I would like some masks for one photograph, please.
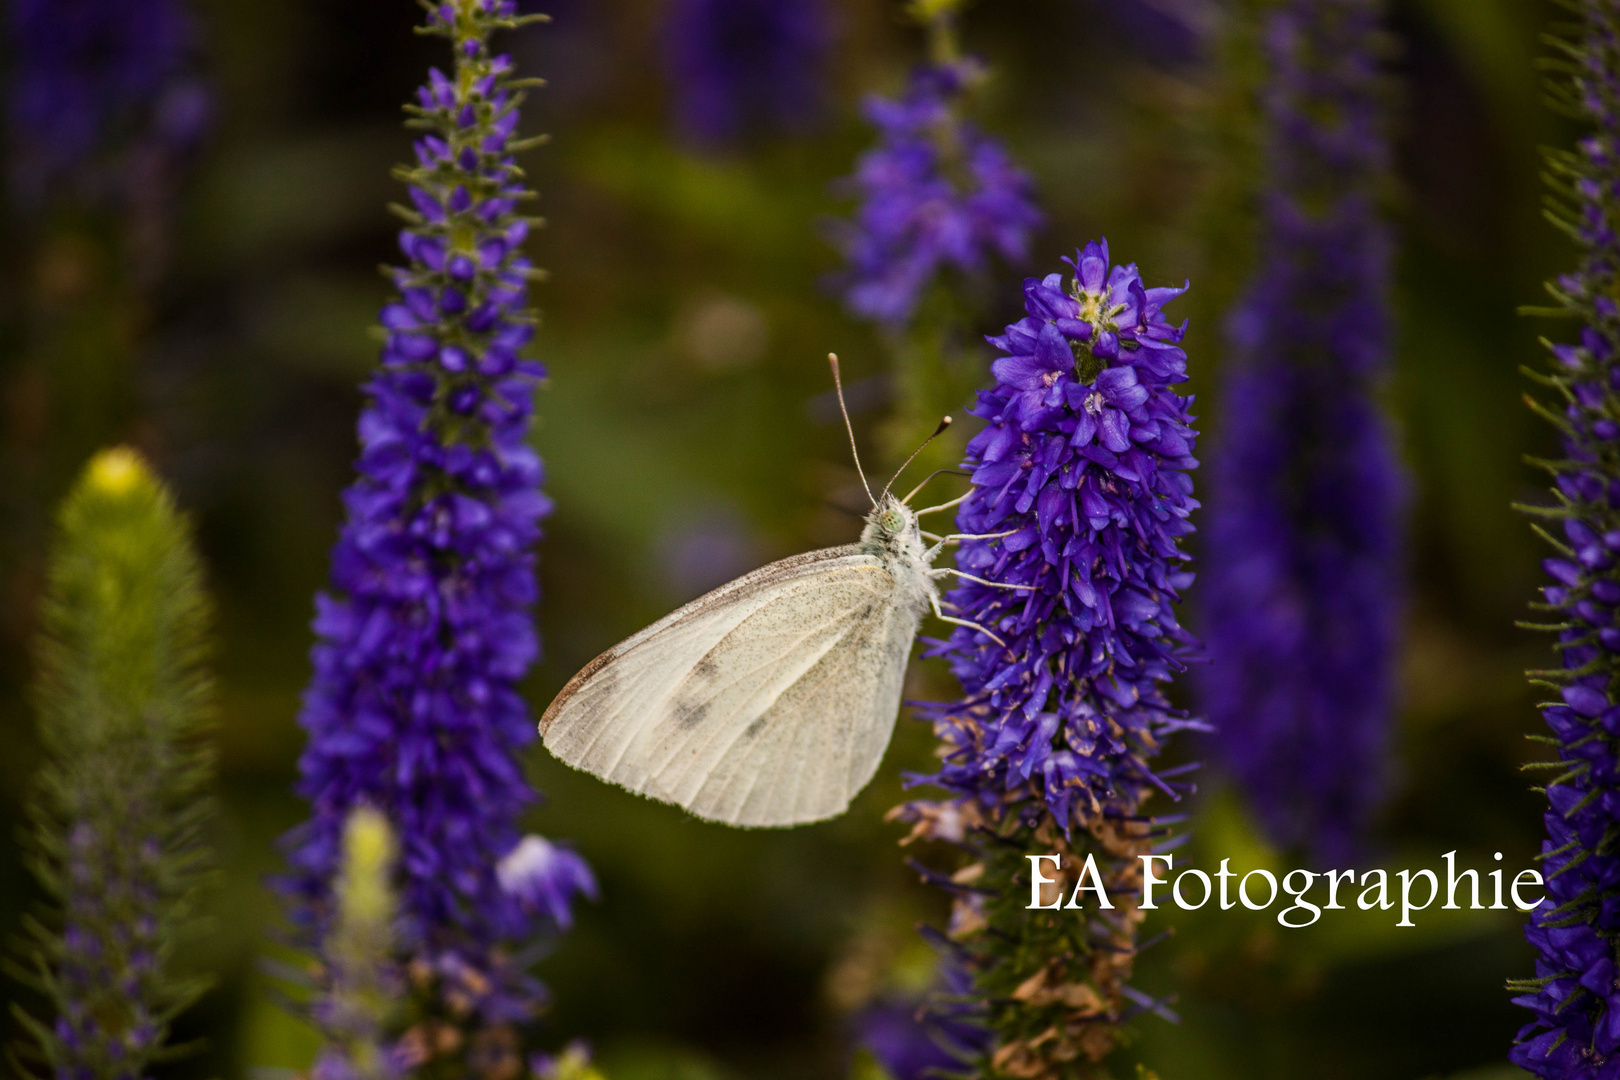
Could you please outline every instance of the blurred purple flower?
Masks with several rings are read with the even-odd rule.
[[[1004,149],[958,116],[966,89],[980,75],[975,63],[965,60],[950,64],[921,67],[913,73],[909,89],[901,99],[869,98],[865,112],[879,132],[879,145],[863,154],[847,184],[862,200],[853,220],[839,223],[833,237],[849,263],[840,283],[846,305],[856,315],[896,327],[908,322],[934,276],[947,265],[967,274],[983,271],[992,252],[1012,264],[1027,258],[1031,231],[1043,220],[1033,201],[1032,183]]]
[[[824,69],[831,33],[825,0],[674,0],[666,19],[667,62],[674,86],[679,122],[689,137],[702,144],[724,143],[755,132],[802,126],[816,115],[824,95]]]
[[[88,162],[127,140],[152,140],[180,150],[199,138],[211,114],[208,94],[189,69],[196,28],[179,0],[11,0],[8,12],[11,69],[9,103],[14,180],[25,197],[39,198],[56,182],[85,180],[79,174]]]
[[[851,1017],[857,1044],[867,1049],[892,1080],[927,1080],[940,1075],[961,1073],[972,1059],[988,1050],[989,1036],[983,1026],[963,1017],[957,1008],[921,997],[889,994],[871,1003]],[[969,973],[948,960],[941,965],[934,994],[953,998],[971,994],[972,983]]]
[[[1277,843],[1308,848],[1326,865],[1352,859],[1382,789],[1393,699],[1396,637],[1403,604],[1401,534],[1405,486],[1391,431],[1375,399],[1390,350],[1391,231],[1378,206],[1391,164],[1378,46],[1383,5],[1377,0],[1290,0],[1266,15],[1261,35],[1269,72],[1263,93],[1266,165],[1260,267],[1228,323],[1232,370],[1221,395],[1222,421],[1211,464],[1205,607],[1210,663],[1199,682],[1222,756]]]
[[[890,1000],[868,1006],[856,1016],[854,1022],[859,1034],[860,1045],[867,1049],[892,1080],[924,1080],[939,1071],[962,1068],[962,1059],[942,1046],[931,1032],[925,1018],[918,1013],[924,1006],[920,1001]]]
[[[760,564],[758,547],[747,526],[733,510],[718,508],[681,522],[665,534],[658,544],[663,578],[672,592],[683,600],[698,596],[725,583]]]
[[[572,901],[579,894],[594,900],[598,897],[598,888],[593,874],[585,860],[571,849],[550,842],[530,833],[497,865],[496,874],[500,885],[506,892],[515,896],[528,908],[544,914],[563,930],[572,926]]]
[[[1193,531],[1191,402],[1172,388],[1187,379],[1181,328],[1168,322],[1161,309],[1184,289],[1145,288],[1135,265],[1111,266],[1106,243],[1093,243],[1077,254],[1067,288],[1060,274],[1025,281],[1026,317],[989,341],[1006,354],[991,365],[996,384],[971,411],[987,423],[966,447],[973,485],[956,517],[964,535],[956,565],[983,581],[965,580],[946,597],[952,614],[996,633],[961,626],[932,652],[947,656],[964,690],[961,701],[929,707],[944,759],[938,774],[914,779],[946,788],[948,800],[907,804],[895,816],[914,823],[914,834],[964,847],[978,876],[965,880],[928,873],[955,896],[950,960],[972,973],[1005,1075],[1055,1075],[1058,1062],[1105,1056],[1127,1003],[1146,1001],[1125,985],[1134,955],[1135,857],[1163,835],[1140,808],[1155,788],[1173,796],[1188,787],[1151,763],[1170,734],[1205,727],[1171,705],[1163,688],[1198,645],[1176,620],[1175,605],[1191,580],[1179,542]],[[1070,868],[1093,853],[1120,910],[1051,920],[999,899],[1028,888],[1025,852],[1058,852]],[[1031,1039],[1051,1025],[1057,1038]]]
[[[312,802],[312,818],[288,838],[296,919],[316,935],[327,927],[344,822],[351,807],[364,803],[384,812],[398,833],[400,930],[407,951],[442,994],[477,1003],[469,1023],[502,1024],[529,1018],[539,1002],[540,987],[503,960],[503,945],[549,927],[540,916],[566,910],[568,894],[590,880],[581,863],[549,881],[545,893],[504,887],[498,869],[510,857],[527,866],[516,822],[534,798],[519,758],[537,734],[517,685],[539,652],[530,609],[537,598],[533,549],[550,502],[540,491],[541,463],[526,442],[539,364],[520,355],[534,334],[526,287],[533,270],[522,249],[531,221],[518,212],[525,189],[514,159],[521,96],[509,58],[489,52],[488,36],[515,9],[511,0],[477,0],[431,10],[427,29],[454,44],[454,76],[432,70],[416,101],[429,130],[416,142],[417,165],[407,173],[413,215],[399,242],[410,263],[391,272],[400,295],[380,313],[387,340],[360,421],[359,477],[345,495],[348,517],[332,556],[331,593],[318,597],[312,680],[300,719],[310,738],[300,762],[300,792]]]
[[[1555,503],[1533,513],[1550,524],[1561,522],[1564,541],[1543,565],[1552,582],[1543,589],[1550,630],[1557,631],[1563,669],[1531,672],[1538,681],[1560,687],[1560,699],[1541,707],[1558,752],[1548,784],[1541,871],[1546,881],[1546,898],[1532,914],[1525,935],[1538,952],[1534,979],[1509,982],[1535,1018],[1520,1030],[1509,1059],[1545,1080],[1605,1080],[1620,1073],[1620,972],[1614,943],[1620,935],[1620,855],[1614,844],[1620,829],[1620,769],[1615,740],[1620,724],[1616,676],[1620,669],[1620,630],[1615,621],[1620,601],[1620,419],[1614,406],[1620,382],[1620,140],[1620,14],[1612,4],[1588,0],[1572,6],[1581,19],[1562,53],[1570,67],[1551,88],[1558,100],[1591,129],[1572,152],[1549,155],[1556,191],[1573,197],[1555,203],[1552,214],[1579,242],[1579,268],[1549,284],[1549,292],[1580,327],[1575,343],[1554,344],[1551,378],[1562,414],[1544,408],[1563,434],[1564,458],[1544,464],[1553,474]]]
[[[1106,16],[1118,26],[1128,41],[1151,58],[1168,63],[1189,63],[1206,53],[1221,13],[1213,0],[1096,0],[1094,6],[1102,9]]]

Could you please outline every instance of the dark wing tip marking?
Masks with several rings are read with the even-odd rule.
[[[573,696],[589,681],[618,657],[619,647],[615,646],[595,658],[571,678],[553,700],[542,716],[538,724],[540,735],[544,738],[557,715]]]

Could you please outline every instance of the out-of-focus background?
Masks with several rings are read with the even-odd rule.
[[[207,1048],[169,1074],[234,1079],[309,1062],[313,1036],[277,1009],[259,958],[276,953],[275,839],[303,815],[292,784],[313,593],[322,583],[355,448],[354,426],[385,285],[375,267],[395,258],[391,166],[410,152],[399,108],[441,53],[405,0],[195,0],[206,74],[215,95],[212,129],[177,180],[167,250],[134,294],[104,219],[12,208],[0,246],[0,927],[13,930],[34,895],[12,839],[37,754],[26,701],[27,654],[51,508],[94,448],[127,439],[150,454],[195,518],[218,602],[223,867],[205,946],[188,958],[223,981],[181,1024]],[[770,558],[853,538],[858,492],[822,356],[840,352],[868,445],[887,412],[884,341],[829,294],[828,220],[850,208],[835,184],[872,137],[857,108],[865,93],[897,91],[923,47],[894,0],[826,0],[831,32],[820,111],[800,128],[701,146],[682,133],[665,51],[668,5],[650,0],[554,0],[554,23],[510,38],[519,67],[552,83],[532,97],[524,125],[555,140],[525,157],[550,222],[531,249],[553,277],[535,292],[545,318],[537,350],[551,368],[535,435],[557,505],[542,552],[544,660],[526,687],[537,715],[569,675],[598,652],[681,602]],[[1551,440],[1521,401],[1545,325],[1514,314],[1572,254],[1539,216],[1538,147],[1571,135],[1539,102],[1536,38],[1554,9],[1531,0],[1401,0],[1393,5],[1400,159],[1399,348],[1388,396],[1415,481],[1401,720],[1373,864],[1433,868],[1453,848],[1464,866],[1525,868],[1539,844],[1541,801],[1518,770],[1539,722],[1521,672],[1548,659],[1545,641],[1515,628],[1537,586],[1537,543],[1509,503],[1537,497],[1538,479],[1520,460]],[[932,762],[928,729],[904,719],[878,780],[841,819],[787,832],[734,832],[636,798],[532,753],[532,775],[547,795],[531,826],[576,844],[598,870],[603,894],[539,970],[554,992],[551,1038],[587,1037],[612,1080],[815,1080],[851,1075],[849,1017],[867,1003],[926,981],[930,956],[912,926],[942,919],[945,901],[906,870],[885,811],[902,798],[900,774]],[[962,39],[992,70],[977,117],[1035,177],[1048,219],[1029,264],[996,272],[984,331],[1017,316],[1021,278],[1059,270],[1059,257],[1101,234],[1154,285],[1191,280],[1189,353],[1209,432],[1220,379],[1217,324],[1246,260],[1233,212],[1235,134],[1214,53],[1195,32],[1222,15],[1216,0],[1002,0],[969,8]],[[1502,980],[1531,973],[1515,912],[1427,912],[1397,931],[1394,913],[1351,913],[1301,932],[1241,911],[1150,915],[1146,935],[1176,929],[1142,956],[1139,986],[1178,997],[1179,1025],[1144,1016],[1119,1070],[1144,1060],[1167,1080],[1510,1077],[1502,1058],[1522,1015],[1508,1003]],[[1197,865],[1276,866],[1215,772],[1205,773],[1189,826]],[[948,674],[917,663],[914,696],[950,694]]]

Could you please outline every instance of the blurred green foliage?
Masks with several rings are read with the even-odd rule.
[[[155,460],[195,513],[219,613],[224,881],[210,903],[221,919],[187,960],[219,973],[223,985],[183,1018],[181,1035],[207,1037],[206,1054],[170,1068],[172,1077],[248,1077],[252,1068],[307,1065],[313,1034],[279,1010],[256,963],[278,947],[276,906],[263,881],[280,866],[274,840],[304,813],[291,793],[312,594],[322,582],[354,453],[358,387],[375,355],[368,329],[387,291],[374,267],[394,258],[390,166],[409,155],[399,109],[438,52],[410,32],[417,10],[404,0],[195,0],[207,34],[221,127],[181,193],[176,248],[161,279],[137,279],[116,227],[81,215],[12,215],[0,264],[0,820],[10,835],[38,758],[22,698],[49,510],[94,447],[125,438]],[[656,0],[556,0],[554,22],[510,43],[522,70],[548,78],[524,125],[555,140],[527,157],[550,223],[532,248],[553,279],[536,292],[546,317],[537,348],[552,369],[536,435],[557,504],[542,555],[546,658],[528,686],[536,710],[594,654],[702,589],[767,558],[854,538],[863,502],[829,397],[824,353],[838,351],[856,395],[858,433],[875,459],[891,405],[872,381],[890,362],[879,334],[845,316],[820,282],[837,264],[822,221],[846,208],[833,186],[870,138],[855,109],[862,93],[896,90],[924,47],[895,0],[829,0],[839,19],[829,114],[808,136],[700,155],[672,140]],[[1466,865],[1526,866],[1539,841],[1541,802],[1516,769],[1539,722],[1519,671],[1544,661],[1546,643],[1513,628],[1538,580],[1536,543],[1508,504],[1538,496],[1520,456],[1551,441],[1520,401],[1540,327],[1513,314],[1571,254],[1539,218],[1538,145],[1571,137],[1539,103],[1533,63],[1550,8],[1535,0],[1398,0],[1391,25],[1400,90],[1401,343],[1389,395],[1416,483],[1402,719],[1377,864],[1432,867],[1452,848]],[[842,819],[788,832],[733,832],[629,796],[533,752],[533,776],[549,797],[529,824],[574,843],[598,868],[604,895],[540,969],[556,995],[549,1038],[587,1037],[612,1080],[825,1080],[850,1074],[845,1017],[906,961],[915,921],[940,919],[944,900],[904,869],[884,812],[901,798],[900,773],[930,767],[931,734],[906,722],[873,786]],[[992,65],[977,117],[1035,174],[1049,219],[1031,263],[1001,276],[976,331],[995,331],[1019,311],[1019,282],[1098,234],[1157,285],[1191,279],[1189,352],[1208,429],[1218,423],[1219,320],[1247,267],[1243,43],[1228,76],[1166,54],[1125,0],[1022,0],[969,7],[962,43]],[[1352,916],[1303,932],[1234,911],[1207,917],[1160,912],[1146,930],[1177,929],[1142,957],[1140,985],[1178,996],[1181,1025],[1143,1018],[1118,1072],[1144,1061],[1166,1080],[1507,1078],[1501,1059],[1519,1021],[1501,982],[1531,967],[1515,918],[1439,913],[1410,930]],[[1190,822],[1197,864],[1268,857],[1212,772]],[[0,846],[0,925],[12,928],[33,896],[13,845]],[[937,664],[915,664],[911,697],[953,692]]]

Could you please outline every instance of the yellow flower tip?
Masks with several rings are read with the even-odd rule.
[[[361,874],[375,874],[392,860],[394,843],[390,824],[382,813],[370,807],[360,806],[351,813],[346,826],[344,839],[347,864]]]
[[[926,23],[942,16],[951,15],[964,6],[963,0],[913,0],[911,7],[911,16],[920,22]]]
[[[92,460],[87,470],[86,480],[89,487],[101,493],[118,496],[126,494],[150,475],[148,468],[138,453],[130,448],[121,446],[99,452]]]
[[[581,1047],[569,1045],[555,1061],[552,1072],[553,1080],[604,1080],[603,1074],[591,1065],[589,1052]]]
[[[337,891],[343,921],[352,927],[386,925],[390,919],[394,903],[390,888],[389,876],[395,851],[393,831],[386,817],[380,812],[368,806],[361,806],[351,811],[346,823],[343,840],[343,865]]]

